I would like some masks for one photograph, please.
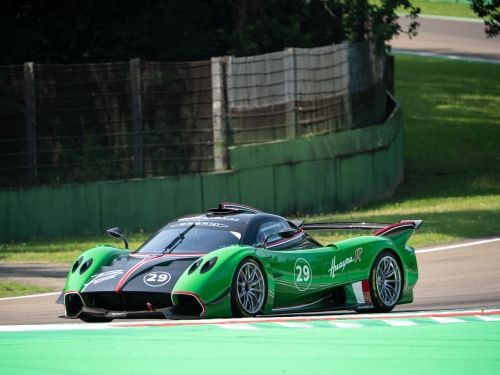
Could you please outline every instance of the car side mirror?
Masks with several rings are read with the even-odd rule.
[[[277,232],[269,235],[270,236],[267,236],[263,244],[263,247],[266,248],[270,239],[276,235],[283,239],[288,238],[290,238],[294,236],[298,233],[298,230],[293,228],[284,228]]]
[[[128,242],[126,236],[124,235],[119,227],[116,227],[108,229],[106,231],[107,235],[108,233],[111,237],[116,238],[120,238],[124,241],[125,249],[128,249]]]

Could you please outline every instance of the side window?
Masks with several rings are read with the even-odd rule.
[[[267,237],[278,232],[283,229],[290,228],[290,227],[286,222],[282,221],[275,220],[271,220],[263,223],[259,226],[256,237],[256,244],[263,244]],[[269,237],[268,242],[272,242],[280,239],[281,238],[277,235]]]

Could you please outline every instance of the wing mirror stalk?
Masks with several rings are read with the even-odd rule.
[[[128,245],[128,241],[125,235],[124,235],[119,227],[115,227],[113,228],[107,229],[106,232],[108,234],[112,237],[115,238],[120,238],[124,241],[125,249],[129,249]]]

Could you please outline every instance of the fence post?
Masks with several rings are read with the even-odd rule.
[[[27,151],[27,156],[28,176],[33,181],[37,181],[37,156],[36,133],[36,105],[35,101],[34,72],[34,62],[28,62],[24,64],[25,101],[25,113],[26,129]]]
[[[141,82],[140,59],[135,58],[130,60],[130,72],[132,119],[133,131],[132,136],[133,140],[132,141],[134,173],[136,177],[144,177],[143,146],[142,106],[141,93]]]
[[[225,68],[227,61],[225,57],[212,57],[211,62],[212,101],[212,109],[213,141],[214,170],[219,171],[228,169],[226,129],[225,104]]]
[[[285,117],[286,121],[286,133],[287,139],[292,139],[296,138],[296,125],[297,121],[296,114],[296,74],[295,53],[294,48],[287,48],[284,52],[284,70],[285,80],[284,84],[285,96],[285,109],[286,113]]]

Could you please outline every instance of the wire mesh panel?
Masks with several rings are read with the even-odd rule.
[[[213,170],[212,96],[210,61],[179,63],[131,62],[91,64],[49,65],[31,64],[0,67],[0,171],[0,186],[6,187],[30,185],[34,183],[49,184],[201,172]]]
[[[23,65],[14,65],[10,66],[0,66],[0,186],[7,184],[12,180],[22,181],[27,179],[27,139],[25,121],[25,100],[24,69]]]
[[[285,52],[281,51],[257,56],[228,59],[227,76],[227,91],[231,140],[233,144],[249,143],[283,138],[286,136],[287,110],[286,102],[292,99],[286,95],[286,81]],[[288,70],[293,72],[293,68]]]
[[[384,58],[376,55],[370,43],[347,43],[307,49],[291,48],[284,51],[257,56],[228,59],[227,76],[227,90],[229,113],[228,121],[232,136],[232,144],[238,144],[266,141],[356,128],[373,125],[382,121],[386,111],[384,77]]]
[[[91,64],[51,65],[27,64],[0,67],[0,187],[24,186],[38,183],[47,184],[196,173],[229,168],[226,146],[285,139],[368,126],[383,122],[386,112],[384,57],[376,55],[369,42],[340,44],[308,49],[290,48],[283,51],[248,57],[224,57],[198,62],[149,62],[136,59],[126,62]]]
[[[348,45],[349,86],[349,91],[351,99],[352,127],[356,128],[368,126],[382,122],[386,113],[386,97],[384,77],[384,57],[375,53],[374,46],[367,42],[361,42]]]
[[[153,176],[208,171],[213,169],[212,93],[211,88],[211,69],[210,60],[201,62],[177,63],[143,62],[141,66],[142,98],[142,112],[144,123],[144,152],[145,172],[147,176]]]
[[[131,113],[130,100],[129,63],[105,64],[35,65],[35,81],[37,144],[37,159],[38,181],[44,183],[83,181],[128,177],[133,175],[130,154]]]
[[[349,93],[349,72],[347,48],[347,44],[341,44],[309,49],[295,49],[296,71],[297,134],[300,135],[343,130],[351,126],[350,100]]]

